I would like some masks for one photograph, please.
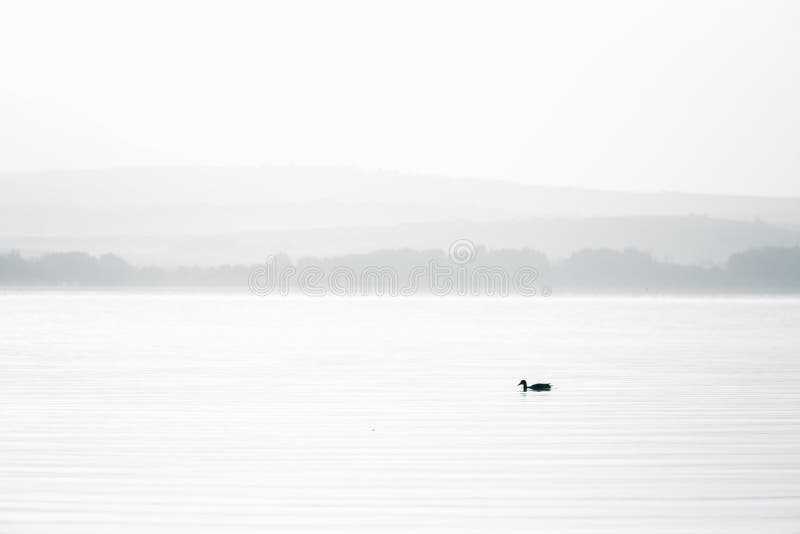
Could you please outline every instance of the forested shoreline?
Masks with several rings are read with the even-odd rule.
[[[560,261],[552,261],[542,254],[531,249],[513,250],[509,249],[491,250],[479,248],[475,259],[466,265],[454,264],[444,251],[388,250],[326,258],[305,257],[294,260],[283,254],[269,257],[272,267],[292,274],[288,279],[289,291],[297,290],[299,273],[312,271],[318,274],[316,283],[325,288],[333,276],[346,272],[354,273],[353,279],[358,287],[361,273],[376,271],[382,276],[394,277],[401,285],[419,274],[420,267],[448,269],[452,278],[484,271],[498,277],[507,272],[509,280],[523,268],[534,273],[536,286],[558,292],[699,293],[800,293],[800,247],[783,248],[772,247],[748,250],[733,255],[722,265],[682,265],[656,260],[646,252],[630,249],[619,251],[604,249],[583,249]],[[239,287],[245,289],[254,272],[264,265],[223,265],[216,267],[182,267],[174,269],[135,266],[112,254],[93,256],[80,252],[56,253],[27,258],[13,251],[0,254],[0,287]],[[415,278],[420,292],[431,289],[428,274]]]

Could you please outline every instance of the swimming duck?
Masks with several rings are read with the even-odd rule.
[[[523,386],[523,391],[531,390],[538,391],[547,391],[551,390],[551,385],[548,383],[536,383],[528,386],[526,380],[522,379],[518,385],[519,386]]]

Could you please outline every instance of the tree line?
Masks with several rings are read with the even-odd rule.
[[[712,266],[685,265],[656,260],[648,253],[638,250],[583,249],[560,261],[551,261],[545,255],[530,249],[487,249],[479,247],[475,259],[466,265],[454,264],[444,251],[386,250],[326,258],[304,257],[293,261],[283,253],[269,258],[278,268],[301,272],[310,268],[326,276],[345,268],[357,274],[371,268],[390,269],[400,279],[408,279],[421,266],[449,266],[452,277],[467,275],[490,268],[493,273],[506,272],[511,276],[522,269],[535,269],[536,286],[558,292],[693,293],[763,292],[768,293],[800,293],[800,247],[769,247],[753,249],[733,254],[725,264]],[[8,287],[33,286],[54,287],[236,287],[247,289],[248,280],[258,265],[224,265],[216,267],[182,267],[174,269],[134,266],[114,254],[95,256],[80,252],[56,253],[29,258],[12,251],[0,254],[0,285]],[[426,291],[428,280],[420,275],[420,291]]]

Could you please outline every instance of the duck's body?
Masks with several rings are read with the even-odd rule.
[[[521,380],[518,386],[522,386],[524,391],[532,390],[535,391],[547,391],[551,390],[551,385],[548,383],[536,383],[529,386],[525,380]]]

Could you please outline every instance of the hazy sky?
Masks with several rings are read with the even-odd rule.
[[[794,2],[462,2],[164,2],[26,2],[3,2],[0,8],[0,171],[174,164],[250,165],[259,164],[328,164],[514,179],[533,183],[624,189],[800,195],[800,3]]]

